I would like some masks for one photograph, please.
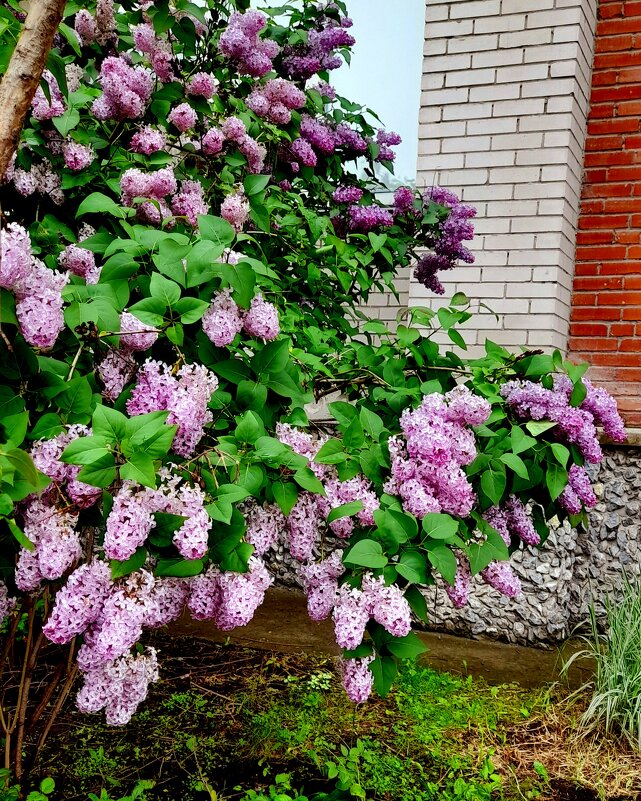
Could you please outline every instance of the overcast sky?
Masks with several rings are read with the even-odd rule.
[[[386,128],[397,131],[403,138],[403,143],[396,148],[395,174],[399,178],[415,180],[417,155],[418,119],[424,33],[424,0],[347,0],[347,9],[355,24],[350,32],[356,39],[351,66],[346,65],[332,73],[332,82],[339,92],[351,100],[371,107],[380,117]]]

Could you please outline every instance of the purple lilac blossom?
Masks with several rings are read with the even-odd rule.
[[[503,561],[501,562],[492,562],[488,567],[481,571],[482,580],[508,598],[514,598],[521,593],[521,584],[512,567],[508,562]]]
[[[58,263],[65,269],[74,274],[84,278],[87,284],[94,284],[98,282],[101,270],[101,268],[97,266],[93,252],[74,244],[70,244],[61,252],[58,258]]]
[[[253,503],[245,512],[245,517],[247,528],[244,539],[254,547],[254,551],[258,556],[262,556],[269,550],[275,546],[281,533],[285,527],[285,518],[279,507],[274,504],[260,505]]]
[[[203,331],[216,347],[221,347],[231,344],[238,333],[243,329],[243,317],[240,309],[231,296],[230,290],[226,289],[216,293],[213,297],[211,304],[203,316],[202,321]]]
[[[85,146],[76,142],[70,142],[63,145],[63,155],[66,167],[74,171],[80,171],[84,169],[93,162],[95,155],[93,149],[89,146]]]
[[[0,229],[0,287],[11,290],[20,285],[28,279],[32,269],[31,241],[28,232],[19,223],[9,223],[6,228]]]
[[[48,269],[41,261],[34,259],[31,273],[28,278],[15,286],[14,291],[16,299],[16,314],[21,332],[28,343],[37,348],[47,349],[53,346],[64,327],[62,289],[68,282],[69,274]]]
[[[249,202],[245,197],[243,190],[240,189],[226,197],[221,205],[220,216],[231,224],[237,233],[241,231],[249,216],[250,208]]]
[[[373,661],[374,657],[370,656],[365,658],[341,660],[340,665],[340,669],[343,687],[349,699],[355,704],[364,703],[369,697],[373,687],[373,675],[368,665]]]
[[[77,708],[84,713],[95,713],[105,709],[107,725],[124,725],[129,722],[139,705],[147,697],[149,684],[158,680],[158,666],[155,648],[147,648],[144,653],[126,654],[113,661],[90,670],[84,673],[84,683],[77,696],[76,701]]]
[[[115,119],[115,120],[136,119],[142,116],[153,91],[153,82],[151,72],[145,68],[140,66],[132,67],[121,57],[109,56],[102,63],[99,77],[103,91],[102,95],[95,100],[92,106],[92,110],[95,117],[100,120]]]
[[[272,59],[279,53],[279,47],[272,39],[260,39],[259,34],[266,26],[267,20],[265,15],[255,10],[248,10],[243,14],[234,11],[229,20],[228,25],[220,37],[218,47],[222,54],[236,62],[238,69],[241,74],[257,77],[262,77],[272,69]]]
[[[166,137],[163,132],[150,126],[145,126],[134,134],[131,140],[130,147],[133,152],[149,155],[162,150],[166,147]]]
[[[466,557],[462,554],[457,554],[457,568],[453,586],[446,582],[444,587],[445,591],[453,605],[457,608],[463,608],[468,602],[470,593],[471,581],[471,575],[469,563]]]
[[[52,611],[42,631],[50,641],[59,644],[67,643],[74,637],[83,633],[87,627],[98,619],[103,606],[111,591],[111,571],[107,561],[95,560],[89,564],[83,564],[71,573],[65,584],[56,594]]]
[[[267,341],[272,341],[278,336],[280,329],[278,314],[274,305],[265,301],[259,292],[252,300],[250,306],[243,319],[243,330],[251,336]]]

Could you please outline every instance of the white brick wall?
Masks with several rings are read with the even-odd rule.
[[[478,208],[474,243],[475,265],[458,267],[447,276],[445,299],[437,299],[414,280],[409,285],[409,304],[439,306],[459,290],[493,308],[501,317],[498,324],[492,315],[482,314],[467,324],[466,341],[481,347],[487,337],[511,347],[566,347],[586,121],[589,97],[597,0],[454,0],[448,3],[427,0],[423,77],[420,114],[417,186],[421,188],[437,184],[449,187]]]

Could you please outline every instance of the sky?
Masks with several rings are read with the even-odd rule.
[[[331,81],[338,91],[350,100],[369,106],[377,113],[386,128],[399,132],[404,142],[396,148],[395,174],[397,178],[414,181],[416,176],[418,125],[424,32],[424,0],[347,0],[348,13],[355,23],[349,32],[356,38],[351,65],[345,65],[331,74]]]

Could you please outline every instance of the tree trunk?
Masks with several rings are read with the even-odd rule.
[[[13,154],[16,150],[27,113],[34,95],[38,87],[56,31],[62,19],[66,0],[31,0],[27,17],[23,29],[0,86],[0,183],[4,181],[4,176]]]

